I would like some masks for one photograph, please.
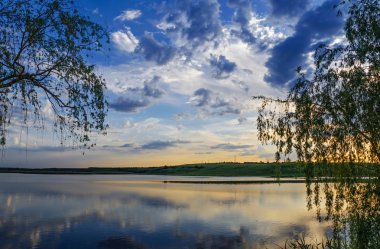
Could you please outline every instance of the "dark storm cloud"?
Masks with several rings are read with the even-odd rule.
[[[145,144],[140,147],[140,149],[145,150],[164,150],[168,148],[177,146],[179,144],[186,144],[190,142],[186,141],[182,141],[179,140],[175,141],[153,141]]]
[[[274,86],[284,86],[296,77],[295,69],[299,66],[305,66],[306,60],[306,53],[312,51],[313,47],[312,44],[319,41],[323,41],[328,43],[332,36],[338,34],[343,25],[343,19],[335,14],[337,10],[333,7],[340,1],[336,0],[328,0],[320,6],[315,9],[306,12],[302,15],[295,28],[295,33],[273,48],[272,55],[266,63],[269,72],[265,77],[266,81]]]
[[[213,76],[218,79],[221,79],[228,78],[230,73],[234,71],[235,70],[237,66],[235,62],[232,62],[227,59],[226,58],[225,56],[221,55],[218,57],[212,56],[212,58],[210,60],[210,64],[213,68]]]
[[[169,45],[162,42],[160,42],[154,39],[153,34],[149,33],[145,33],[145,35],[141,38],[138,46],[135,51],[142,53],[147,61],[151,61],[156,63],[158,65],[163,65],[169,62],[174,56],[176,52],[175,48]]]
[[[257,40],[255,38],[249,29],[249,22],[252,16],[252,9],[251,0],[228,0],[228,5],[233,8],[235,9],[235,11],[233,17],[233,21],[238,24],[239,24],[240,28],[240,32],[239,33],[235,33],[235,35],[239,36],[244,41],[248,43],[253,43]]]
[[[285,16],[292,17],[297,16],[303,13],[306,9],[310,1],[311,0],[269,0],[269,2],[272,8],[272,15],[279,17]]]
[[[156,99],[161,97],[164,93],[164,91],[158,88],[158,82],[160,81],[160,77],[155,75],[152,79],[148,81],[144,81],[144,87],[138,87],[128,88],[123,94],[123,96],[119,96],[116,100],[111,102],[109,105],[109,107],[117,111],[126,112],[134,112],[138,111],[138,109],[146,107],[151,104],[151,99]]]
[[[178,0],[176,5],[165,18],[164,21],[172,26],[172,27],[166,30],[169,32],[174,32],[178,33],[190,43],[193,48],[203,45],[206,42],[213,42],[217,43],[216,39],[221,32],[221,28],[222,28],[219,16],[220,6],[216,0]]]

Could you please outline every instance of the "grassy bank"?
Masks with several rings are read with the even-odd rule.
[[[39,174],[134,174],[157,175],[198,176],[249,176],[272,177],[304,177],[307,170],[309,176],[325,176],[329,177],[334,176],[343,177],[347,176],[351,177],[368,176],[380,177],[380,166],[376,164],[348,164],[316,165],[306,168],[304,164],[300,164],[292,162],[288,163],[229,163],[185,164],[187,165],[152,167],[122,167],[118,168],[112,167],[67,168],[0,168],[0,173],[16,173]]]
[[[206,164],[192,164],[173,166],[151,167],[140,167],[118,168],[102,168],[98,167],[82,168],[35,168],[31,169],[27,168],[0,168],[0,173],[18,173],[41,174],[142,174],[165,175],[192,176],[265,176],[296,177],[304,176],[304,169],[295,163],[283,163],[279,164],[269,163],[208,163]]]

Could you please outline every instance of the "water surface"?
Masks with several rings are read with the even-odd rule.
[[[224,180],[224,178],[196,177],[122,175],[110,176],[94,175],[42,175],[0,174],[0,248],[176,248],[278,248],[276,244],[283,246],[285,240],[304,233],[313,239],[321,239],[328,230],[328,222],[319,223],[315,218],[315,213],[307,211],[305,184],[301,183],[283,184],[185,184],[161,183],[165,180]],[[232,180],[251,180],[256,178],[236,178]]]

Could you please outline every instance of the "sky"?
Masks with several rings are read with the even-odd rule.
[[[0,166],[19,167],[94,167],[151,166],[230,161],[274,161],[274,146],[264,145],[257,139],[256,119],[260,101],[252,100],[252,96],[284,97],[296,78],[296,68],[301,65],[307,74],[312,73],[314,49],[321,43],[333,45],[342,41],[344,17],[338,17],[334,6],[339,0],[169,0],[165,1],[143,0],[79,0],[75,1],[81,13],[106,28],[110,37],[110,42],[103,51],[93,54],[89,59],[89,63],[96,64],[95,71],[104,77],[107,83],[106,95],[109,106],[107,122],[110,126],[106,136],[94,135],[91,140],[98,145],[91,150],[83,151],[72,149],[69,142],[62,146],[59,138],[48,125],[44,130],[22,127],[16,127],[9,132],[7,145],[0,162]],[[50,116],[52,112],[47,104],[43,115]]]

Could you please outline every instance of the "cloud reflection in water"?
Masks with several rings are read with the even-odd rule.
[[[301,232],[313,234],[321,238],[324,234],[328,224],[316,222],[313,212],[307,212],[305,204],[306,196],[304,184],[227,185],[179,184],[164,184],[157,181],[166,177],[138,176],[49,176],[5,174],[0,176],[0,248],[157,248],[260,248],[264,246],[270,248]]]

